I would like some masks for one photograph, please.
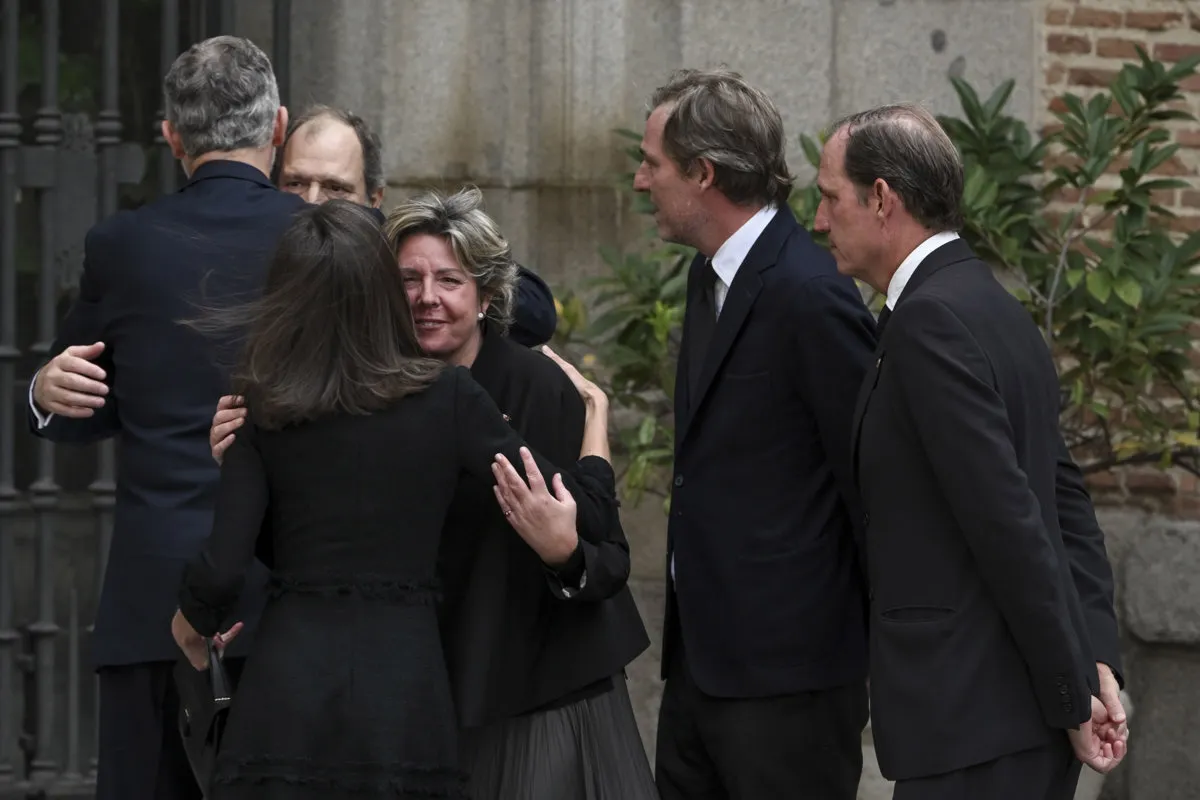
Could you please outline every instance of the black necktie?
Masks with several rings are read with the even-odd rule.
[[[700,289],[694,300],[694,309],[691,315],[689,335],[689,401],[693,403],[697,400],[698,382],[716,323],[716,310],[714,292],[715,281],[717,277],[710,260],[706,260],[702,266],[701,283]]]
[[[876,324],[876,336],[877,340],[882,338],[887,322],[890,317],[892,312],[891,308],[885,306],[879,315]]]

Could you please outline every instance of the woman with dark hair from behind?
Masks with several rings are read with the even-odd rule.
[[[422,355],[395,258],[368,211],[348,202],[334,201],[303,211],[284,236],[271,266],[261,301],[210,320],[212,330],[248,325],[248,335],[233,386],[245,399],[248,417],[224,458],[212,535],[185,572],[172,632],[194,666],[205,667],[205,636],[224,646],[238,626],[228,618],[256,550],[270,552],[272,599],[264,612],[231,709],[208,797],[218,800],[300,800],[335,797],[421,798],[465,796],[457,761],[456,721],[435,615],[436,563],[442,525],[464,473],[489,482],[501,454],[506,469],[532,464],[520,438],[468,372]],[[616,508],[608,456],[603,403],[592,403],[580,463],[561,476],[581,534],[609,531]],[[537,487],[555,468],[540,460],[525,476]]]

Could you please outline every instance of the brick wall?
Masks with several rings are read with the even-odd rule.
[[[1200,52],[1200,0],[1046,0],[1042,33],[1042,125],[1054,124],[1053,111],[1060,110],[1059,96],[1069,91],[1085,97],[1109,84],[1125,61],[1137,59],[1135,48],[1139,46],[1154,58],[1169,62]],[[1089,480],[1098,504],[1128,504],[1181,517],[1200,518],[1200,484],[1195,477],[1180,470],[1164,471],[1151,468],[1138,468],[1091,476]],[[1172,225],[1181,233],[1200,231],[1200,121],[1172,123],[1176,141],[1182,146],[1179,152],[1157,170],[1163,175],[1185,179],[1191,187],[1164,193],[1158,201],[1179,215]],[[1182,84],[1187,95],[1181,107],[1200,118],[1200,74]]]

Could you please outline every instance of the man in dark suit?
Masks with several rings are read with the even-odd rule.
[[[325,105],[313,105],[292,119],[276,163],[275,182],[281,190],[300,195],[309,203],[317,203],[336,198],[350,200],[367,206],[375,211],[381,224],[385,216],[380,209],[386,189],[380,140],[362,117],[349,110]],[[516,303],[508,336],[522,345],[532,347],[547,343],[553,337],[557,324],[557,314],[552,293],[543,280],[529,269],[519,266]]]
[[[915,106],[888,106],[838,122],[823,152],[818,182],[822,197],[815,227],[827,233],[840,272],[859,278],[888,297],[879,322],[880,342],[858,398],[850,450],[865,510],[870,596],[871,708],[876,749],[883,775],[896,780],[896,800],[938,800],[942,798],[1068,800],[1074,795],[1081,761],[1106,772],[1124,753],[1124,731],[1098,698],[1097,651],[1115,660],[1115,628],[1110,631],[1112,582],[1099,528],[1059,432],[1060,387],[1051,354],[1031,318],[955,232],[961,225],[962,165],[956,150],[934,118]]]
[[[861,733],[867,721],[865,591],[855,538],[856,502],[847,448],[853,402],[875,345],[873,320],[851,279],[838,275],[833,260],[796,222],[786,203],[792,182],[786,163],[782,119],[770,99],[730,71],[683,71],[653,95],[634,188],[649,193],[661,238],[698,249],[688,277],[687,306],[675,388],[676,454],[668,533],[667,597],[663,661],[664,691],[658,727],[657,781],[663,800],[756,800],[791,797],[853,800],[861,773]]]
[[[127,800],[201,797],[181,749],[172,666],[180,654],[170,631],[183,564],[196,553],[209,533],[219,470],[210,457],[207,436],[213,406],[228,385],[224,364],[234,343],[209,341],[179,322],[258,294],[277,240],[303,202],[274,188],[268,178],[275,148],[282,143],[287,122],[269,60],[251,41],[221,36],[196,44],[178,58],[164,80],[166,117],[162,132],[190,179],[178,192],[100,223],[88,233],[79,297],[63,322],[49,362],[36,375],[31,390],[30,425],[37,434],[58,442],[83,443],[120,435],[113,537],[95,627],[94,652],[100,692],[98,799]],[[262,572],[250,577],[239,617],[251,627],[262,600]],[[247,635],[233,643],[244,651]]]

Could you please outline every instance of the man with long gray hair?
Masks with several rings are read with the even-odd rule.
[[[1052,355],[1028,313],[959,236],[964,178],[960,154],[934,117],[917,106],[895,104],[856,114],[836,124],[819,163],[817,229],[826,232],[840,272],[860,279],[887,297],[878,325],[880,341],[856,404],[851,451],[865,510],[870,593],[870,690],[874,740],[882,774],[896,781],[895,800],[1068,800],[1074,796],[1081,761],[1103,773],[1124,755],[1127,732],[1118,693],[1119,660],[1110,568],[1092,507],[1059,431],[1059,383]]]
[[[228,387],[222,364],[233,343],[208,341],[178,321],[258,294],[275,244],[303,200],[275,189],[268,177],[275,149],[283,140],[287,122],[269,59],[246,39],[224,36],[197,43],[177,58],[164,80],[166,118],[162,133],[190,180],[178,192],[101,222],[88,234],[78,298],[62,324],[49,361],[36,375],[30,391],[30,428],[56,442],[83,443],[120,435],[114,531],[92,642],[100,693],[98,800],[170,800],[202,796],[184,755],[177,726],[178,698],[171,671],[180,652],[169,630],[184,563],[197,553],[210,531],[219,470],[210,457],[207,436],[212,409]],[[237,618],[251,626],[263,599],[263,571],[249,575]],[[235,654],[249,639],[244,634],[230,649]]]
[[[733,72],[679,72],[651,98],[635,188],[649,194],[661,238],[698,249],[689,271],[682,345],[675,386],[676,454],[668,533],[667,604],[663,650],[664,693],[659,719],[656,772],[663,800],[757,800],[790,797],[854,800],[862,767],[861,733],[867,721],[865,593],[856,544],[857,507],[848,452],[852,403],[875,344],[873,320],[851,279],[838,275],[833,260],[800,226],[786,204],[791,187],[782,120],[771,99]]]

